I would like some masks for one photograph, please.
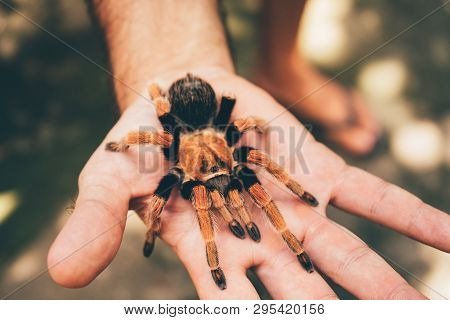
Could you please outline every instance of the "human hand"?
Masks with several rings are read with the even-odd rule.
[[[270,132],[260,136],[246,134],[247,144],[260,148],[264,145],[270,145],[269,152],[273,159],[294,159],[295,164],[289,173],[319,200],[319,207],[313,208],[301,202],[282,185],[274,181],[261,171],[257,172],[265,188],[271,193],[287,222],[289,228],[303,243],[306,250],[318,269],[357,297],[365,299],[380,299],[425,298],[410,286],[381,258],[354,235],[326,218],[326,205],[330,203],[349,212],[365,217],[446,252],[450,251],[450,219],[446,214],[423,203],[418,198],[359,169],[346,165],[342,159],[312,138],[295,118],[288,113],[265,92],[231,73],[214,69],[189,70],[211,83],[218,94],[224,91],[235,92],[237,103],[232,117],[236,119],[256,115],[268,121],[270,127],[284,129],[275,136]],[[191,204],[174,192],[163,212],[161,238],[166,241],[179,257],[189,272],[200,297],[213,299],[236,298],[258,299],[258,295],[244,272],[252,266],[272,296],[277,299],[311,299],[336,298],[334,293],[318,272],[307,274],[287,247],[278,233],[271,227],[262,211],[246,202],[254,220],[261,230],[261,243],[255,243],[248,238],[242,240],[233,236],[219,217],[216,238],[221,266],[227,278],[227,290],[220,291],[212,280],[205,256],[204,245]],[[168,166],[157,166],[153,172],[141,172],[138,157],[138,148],[131,148],[125,153],[114,154],[106,152],[102,143],[85,166],[79,178],[79,194],[74,212],[50,249],[48,261],[50,275],[58,283],[67,287],[79,287],[89,284],[111,261],[119,249],[130,199],[152,193]],[[152,106],[143,98],[128,108],[106,138],[105,142],[119,139],[129,131],[136,130],[143,126],[155,128],[160,126]],[[286,137],[291,127],[297,135],[307,134],[299,155],[291,146],[292,137]],[[161,152],[156,149],[146,159],[147,164],[164,163]],[[178,74],[165,77],[167,84],[185,74]],[[301,159],[308,165],[309,173],[301,173]]]

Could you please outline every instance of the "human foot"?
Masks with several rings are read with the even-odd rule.
[[[313,66],[296,58],[285,60],[280,64],[266,63],[260,65],[265,66],[259,69],[254,80],[260,86],[268,91],[304,123],[310,122],[314,124],[312,133],[320,136],[326,140],[335,144],[354,155],[364,155],[372,151],[380,135],[380,127],[361,95],[354,90],[349,90],[318,72]]]

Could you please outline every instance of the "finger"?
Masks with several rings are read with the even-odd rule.
[[[295,254],[291,251],[278,230],[272,227],[266,216],[258,207],[259,217],[255,214],[255,218],[261,218],[257,223],[261,226],[263,235],[260,243],[252,250],[253,265],[256,265],[255,272],[273,298],[278,299],[337,299],[336,295],[318,272],[308,273],[301,265]],[[302,229],[302,215],[305,205],[301,204],[297,207],[292,205],[292,201],[278,201],[277,204],[283,217],[286,221],[287,225],[299,240],[303,238],[297,231]],[[295,208],[299,208],[298,212]]]
[[[215,239],[217,244],[219,259],[219,264],[224,273],[226,281],[226,289],[222,290],[219,289],[212,278],[211,271],[207,263],[206,255],[205,244],[200,234],[199,230],[190,230],[178,241],[172,247],[186,268],[201,299],[259,299],[259,295],[246,275],[246,270],[251,267],[249,248],[251,247],[251,242],[244,244],[242,239],[238,239],[226,231],[228,227],[224,225],[218,228],[223,232],[217,232]],[[197,221],[192,221],[192,224],[185,220],[186,230],[192,225],[196,225]],[[166,232],[163,238],[175,236]]]
[[[363,299],[424,299],[425,297],[413,288],[378,255],[363,242],[348,230],[309,210],[304,216],[309,226],[306,231],[304,241],[305,247],[318,268],[333,280],[357,297]]]
[[[186,266],[189,273],[190,274],[200,299],[216,300],[221,299],[232,299],[255,300],[259,299],[259,296],[249,279],[247,278],[245,270],[236,266],[228,268],[222,268],[226,276],[227,288],[221,291],[215,284],[211,276],[211,271],[207,268],[201,272],[197,267],[191,268]]]
[[[450,252],[450,218],[447,214],[424,203],[420,199],[408,192],[398,187],[368,173],[362,170],[352,167],[347,167],[343,173],[339,183],[334,188],[332,199],[334,205],[344,210],[366,218],[391,228],[421,242],[427,244],[444,251]]]
[[[86,285],[96,277],[111,261],[117,252],[120,245],[125,225],[129,199],[126,187],[118,180],[104,176],[88,176],[80,182],[80,191],[74,212],[54,242],[49,252],[48,259],[49,272],[54,281],[65,287],[81,287]]]
[[[328,299],[338,299],[336,295],[318,272],[308,273],[302,268],[295,256],[287,249],[273,255],[273,258],[266,261],[256,268],[256,272],[270,294],[275,299],[309,299],[317,300]]]
[[[358,127],[353,128],[349,128],[344,130],[337,130],[330,135],[330,139],[335,141],[341,144],[345,148],[354,153],[364,155],[362,154],[366,154],[372,150],[377,140],[377,136],[370,132],[366,129]]]
[[[225,274],[226,282],[226,289],[220,290],[216,285],[211,275],[211,272],[206,262],[206,257],[189,257],[181,255],[180,257],[187,270],[190,275],[197,292],[200,299],[243,299],[254,300],[259,299],[259,296],[252,284],[246,275],[246,268],[235,264],[230,264],[221,262],[221,268]],[[205,250],[200,250],[198,252],[202,252]],[[197,248],[199,249],[202,247],[198,246]]]
[[[378,138],[380,134],[381,130],[380,125],[374,115],[371,111],[364,98],[358,91],[352,90],[349,97],[353,99],[353,103],[355,115],[361,125],[373,135]]]

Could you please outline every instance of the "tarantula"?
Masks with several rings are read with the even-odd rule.
[[[253,170],[246,166],[247,163],[263,167],[302,200],[313,206],[319,205],[315,197],[306,191],[263,152],[248,146],[234,147],[242,135],[249,130],[263,131],[266,122],[258,118],[251,117],[228,123],[236,101],[232,94],[223,94],[219,106],[213,89],[209,83],[188,73],[185,77],[178,80],[171,85],[167,93],[163,93],[158,84],[150,84],[149,93],[164,130],[159,132],[129,132],[120,142],[110,142],[106,144],[106,150],[116,152],[126,151],[131,145],[151,144],[160,146],[166,158],[174,164],[169,171],[160,181],[152,196],[142,198],[131,208],[136,210],[146,225],[147,230],[143,253],[148,257],[153,251],[155,239],[161,228],[161,213],[174,187],[178,185],[184,198],[191,201],[196,213],[201,233],[205,243],[207,262],[216,285],[222,290],[226,288],[226,277],[219,265],[218,251],[214,240],[213,213],[219,213],[228,224],[230,230],[237,238],[244,239],[245,233],[242,222],[250,238],[257,243],[261,238],[260,231],[250,216],[243,201],[242,192],[243,188],[248,192],[256,204],[264,211],[271,223],[297,257],[302,266],[309,272],[314,272],[313,264],[299,241],[287,227],[284,219],[270,195],[265,191]]]

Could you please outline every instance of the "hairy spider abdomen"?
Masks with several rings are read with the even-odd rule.
[[[171,85],[168,92],[168,96],[171,106],[171,112],[175,117],[184,122],[187,131],[192,131],[198,129],[203,128],[212,123],[217,113],[217,102],[215,93],[210,84],[203,80],[188,73],[185,77],[178,80]]]

